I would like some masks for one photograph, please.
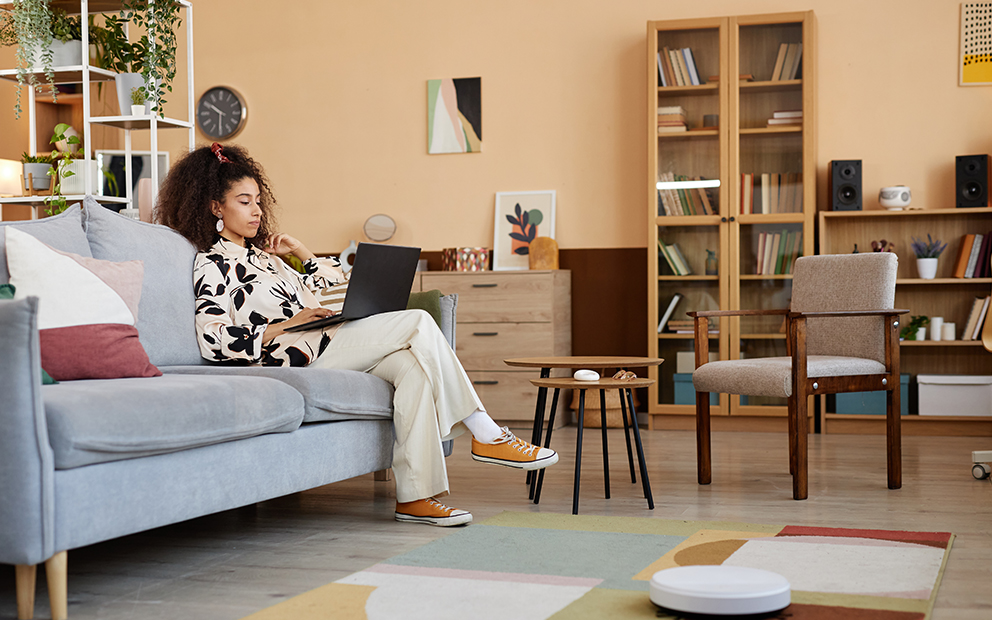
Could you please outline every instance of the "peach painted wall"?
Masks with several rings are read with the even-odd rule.
[[[315,251],[337,251],[361,235],[361,225],[368,216],[382,211],[395,217],[400,229],[393,241],[434,250],[457,245],[492,245],[494,192],[547,189],[558,190],[557,240],[565,248],[644,247],[645,21],[653,20],[814,9],[818,19],[819,48],[818,155],[821,206],[826,199],[825,172],[829,159],[863,159],[867,208],[875,208],[878,187],[902,183],[913,186],[915,204],[931,208],[953,206],[954,155],[992,152],[992,87],[957,87],[959,2],[947,0],[709,0],[705,2],[626,0],[507,0],[480,2],[457,0],[326,2],[316,0],[276,3],[253,0],[194,0],[196,94],[218,83],[233,86],[245,94],[251,110],[247,127],[238,138],[266,166],[280,201],[283,228],[298,235]],[[466,155],[426,155],[426,81],[435,77],[483,77],[483,153]],[[13,158],[27,147],[23,126],[12,121],[12,87],[0,84],[0,157]],[[164,140],[175,155],[182,151],[186,137],[173,133]]]

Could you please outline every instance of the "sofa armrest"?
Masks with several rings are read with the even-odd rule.
[[[0,563],[32,565],[42,562],[54,554],[54,460],[49,441],[42,397],[40,354],[37,324],[38,298],[30,297],[22,300],[0,301],[0,429],[0,523]]]
[[[441,313],[441,320],[440,329],[453,350],[456,348],[456,322],[457,314],[458,294],[442,295],[440,299]]]

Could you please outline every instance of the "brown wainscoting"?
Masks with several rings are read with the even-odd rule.
[[[644,356],[648,353],[644,330],[647,322],[646,248],[603,248],[599,249],[561,249],[559,256],[560,268],[571,270],[572,328],[572,346],[574,355],[613,355]],[[441,251],[424,251],[421,256],[426,259],[430,270],[441,270]]]

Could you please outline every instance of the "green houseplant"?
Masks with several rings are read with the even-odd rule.
[[[62,195],[62,187],[64,180],[76,174],[68,168],[74,157],[73,145],[81,144],[79,137],[75,135],[65,135],[71,126],[65,123],[59,123],[54,129],[50,143],[55,145],[61,141],[69,146],[58,156],[57,169],[48,173],[57,175],[53,195],[44,200],[48,208],[46,212],[50,215],[60,213],[66,209],[67,205],[66,197]]]
[[[47,190],[50,186],[50,171],[54,162],[52,155],[36,155],[32,156],[25,152],[21,155],[21,160],[23,167],[23,182],[22,191],[30,184],[30,189],[37,190]]]
[[[900,338],[904,340],[913,341],[925,339],[925,331],[921,334],[920,330],[926,328],[930,321],[929,316],[913,315],[907,325],[900,330]]]
[[[41,65],[54,98],[57,92],[54,85],[53,54],[51,47],[53,36],[51,28],[53,16],[49,4],[50,0],[13,0],[12,8],[9,13],[9,19],[4,27],[2,40],[5,45],[16,44],[17,83],[15,103],[15,118],[19,119],[22,111],[21,104],[21,92],[25,83],[40,91],[41,87],[35,74],[27,70],[35,64],[35,50],[40,50]]]

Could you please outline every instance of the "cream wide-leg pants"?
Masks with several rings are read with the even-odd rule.
[[[328,347],[311,365],[315,367],[363,371],[383,379],[394,385],[393,416],[395,437],[392,466],[396,482],[397,502],[407,502],[443,494],[449,489],[441,440],[451,435],[453,428],[474,412],[484,408],[460,362],[430,315],[421,309],[382,314],[345,323],[334,333]],[[454,434],[460,434],[464,428],[461,424]]]

